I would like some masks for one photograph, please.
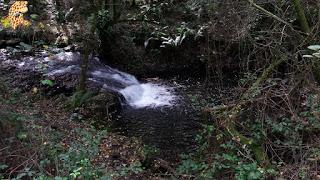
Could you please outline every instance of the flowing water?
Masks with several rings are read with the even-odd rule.
[[[88,74],[89,78],[89,81],[102,85],[102,88],[120,93],[122,94],[126,101],[131,107],[136,108],[155,107],[171,106],[175,104],[177,96],[172,92],[174,88],[161,84],[154,83],[150,82],[144,83],[140,83],[134,76],[124,72],[119,71],[101,63],[98,58],[95,58],[90,61]],[[50,68],[46,75],[52,76],[67,73],[80,73],[79,65],[80,53],[63,52],[53,56],[44,58],[45,61],[52,61]]]
[[[140,82],[132,75],[112,68],[100,62],[99,58],[91,58],[88,68],[88,76],[89,84],[93,84],[96,87],[117,93],[122,95],[124,100],[122,111],[114,124],[116,130],[128,136],[133,136],[141,139],[147,144],[160,149],[160,157],[167,159],[174,159],[180,153],[186,152],[186,149],[192,149],[193,139],[196,132],[196,123],[189,104],[184,101],[184,97],[179,93],[179,89],[164,81],[150,81]],[[56,50],[56,53],[40,52],[33,56],[20,57],[16,59],[8,58],[8,51],[1,49],[0,54],[1,63],[14,65],[19,69],[27,71],[37,71],[42,73],[49,78],[74,76],[78,76],[80,72],[80,54],[72,52],[58,52],[62,50]]]

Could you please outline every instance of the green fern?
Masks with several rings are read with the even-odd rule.
[[[92,97],[96,94],[90,91],[84,92],[80,91],[76,91],[71,98],[70,103],[72,108],[80,107],[82,105],[92,98]]]

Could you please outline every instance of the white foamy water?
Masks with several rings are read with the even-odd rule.
[[[120,92],[125,98],[128,102],[129,105],[136,108],[153,107],[169,106],[173,105],[173,103],[176,97],[172,93],[172,88],[157,84],[149,83],[144,83],[146,84],[142,84],[129,86],[121,90],[120,91]]]
[[[106,85],[102,86],[107,89],[115,90],[123,95],[129,105],[135,108],[139,108],[152,107],[154,108],[164,106],[172,106],[176,98],[172,92],[173,88],[167,87],[168,86],[152,83],[140,83],[133,75],[119,71],[110,67],[106,67],[106,69],[102,69],[96,70],[91,73],[92,76],[97,77],[102,78],[116,82],[120,84],[125,85],[125,88],[120,88],[111,87]]]

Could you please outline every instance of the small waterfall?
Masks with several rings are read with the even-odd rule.
[[[125,99],[127,104],[135,108],[141,108],[150,107],[154,108],[164,106],[171,106],[174,104],[176,97],[173,93],[173,88],[162,84],[149,82],[145,83],[141,83],[132,75],[112,68],[100,62],[98,58],[91,58],[88,69],[88,80],[93,83],[94,83],[102,88],[122,94]],[[42,67],[40,70],[46,69],[46,75],[50,77],[66,75],[78,75],[80,72],[80,54],[75,52],[61,52],[51,56],[47,53],[42,52],[38,54],[40,57],[31,58],[26,56],[23,60],[23,63],[18,64],[19,68],[30,69],[35,69],[35,67]]]
[[[172,93],[173,88],[164,85],[148,82],[150,83],[141,83],[132,75],[120,71],[107,66],[104,67],[106,68],[97,70],[91,72],[91,80],[103,82],[104,81],[108,81],[108,85],[104,84],[104,88],[113,90],[118,92],[122,94],[130,106],[137,108],[152,107],[171,106],[175,99],[175,97]]]

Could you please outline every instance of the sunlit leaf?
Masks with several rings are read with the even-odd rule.
[[[39,23],[38,23],[37,27],[40,29],[44,29],[45,27],[45,25],[41,22]]]
[[[31,19],[36,20],[39,18],[39,15],[35,14],[31,14],[30,17]]]
[[[23,14],[27,12],[28,10],[28,1],[16,1],[11,5],[10,10],[9,9],[10,14],[8,14],[8,17],[2,20],[1,21],[1,22],[5,28],[7,28],[11,26],[14,30],[15,29],[19,26],[27,27],[30,26],[31,23],[23,18]],[[20,8],[14,8],[18,6]]]
[[[9,28],[11,26],[9,18],[3,18],[2,20],[1,18],[1,23],[4,28]]]

